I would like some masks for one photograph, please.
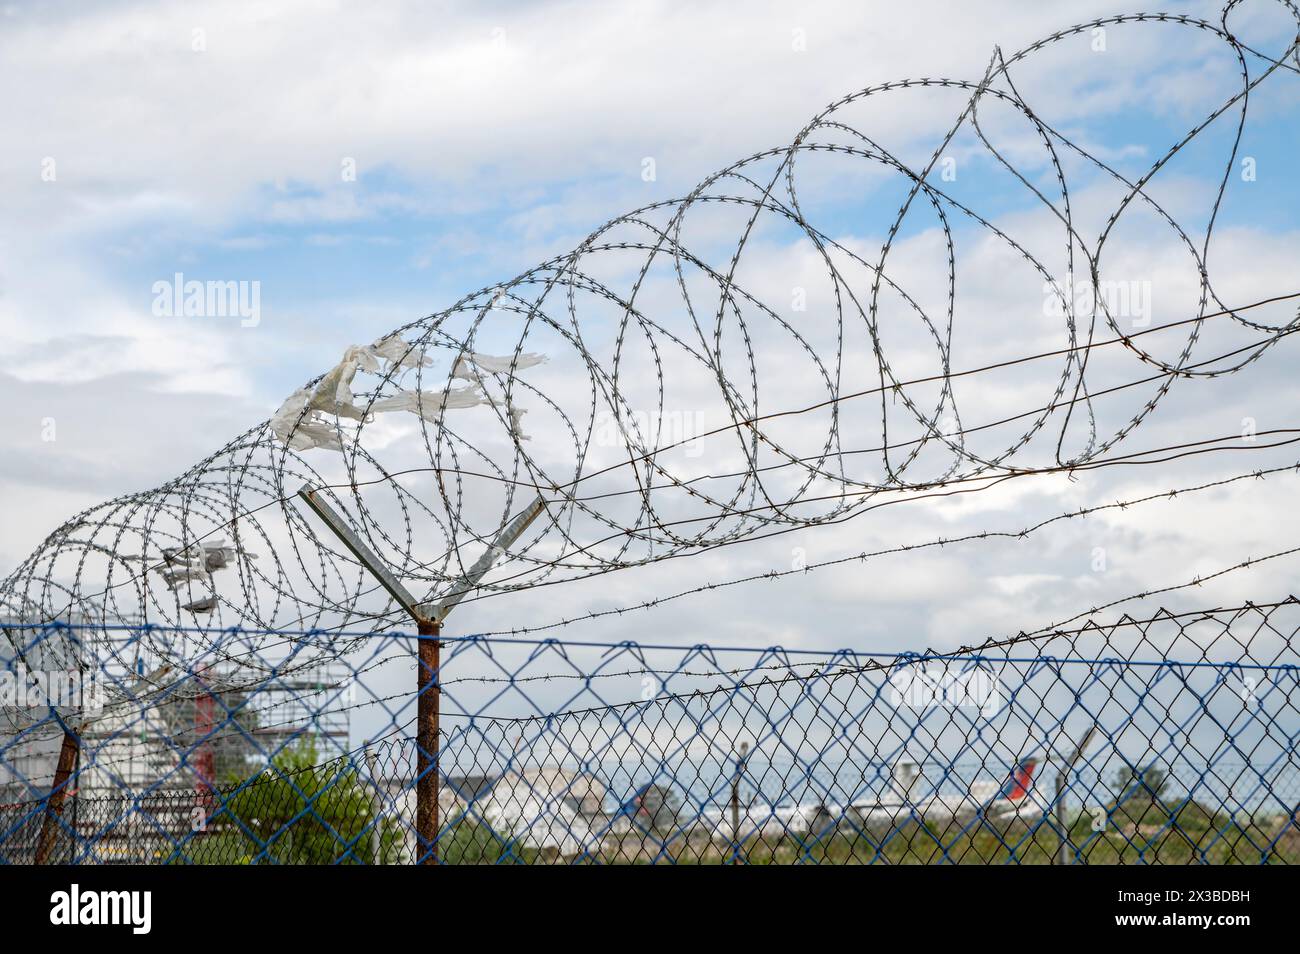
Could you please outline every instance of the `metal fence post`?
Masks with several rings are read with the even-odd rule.
[[[419,636],[417,686],[417,762],[416,809],[417,864],[438,864],[438,852],[440,767],[438,763],[439,750],[440,678],[440,623],[423,617],[416,623]]]
[[[439,826],[439,775],[440,643],[441,625],[447,615],[480,581],[499,557],[545,509],[545,501],[540,495],[522,512],[509,522],[464,576],[436,603],[420,604],[316,490],[306,483],[298,492],[299,497],[317,514],[348,549],[416,623],[418,634],[416,760],[416,861],[420,864],[438,864],[437,840]]]
[[[730,864],[735,865],[740,865],[739,789],[741,778],[743,777],[748,746],[748,742],[741,742],[731,789],[732,847],[732,858]]]
[[[35,865],[48,865],[63,811],[63,806],[75,762],[79,755],[79,741],[71,728],[65,728],[63,740],[50,792],[46,800],[45,812],[35,858]]]
[[[1056,863],[1067,866],[1072,863],[1071,842],[1068,829],[1068,820],[1065,803],[1065,791],[1067,776],[1072,773],[1097,731],[1097,725],[1093,723],[1073,751],[1067,763],[1058,773],[1055,786],[1055,817],[1059,842]]]
[[[1065,789],[1067,769],[1062,769],[1057,776],[1055,784],[1054,804],[1055,808],[1055,819],[1058,835],[1058,845],[1057,856],[1054,860],[1056,864],[1070,865],[1070,842],[1068,830],[1068,821],[1065,805]]]
[[[371,790],[372,836],[370,864],[377,865],[384,863],[382,839],[382,824],[385,813],[384,797],[381,791],[380,777],[377,768],[377,756],[367,741],[367,748],[364,757],[367,767]]]
[[[195,738],[193,753],[196,805],[200,812],[203,826],[199,831],[206,831],[208,821],[215,815],[217,774],[213,738],[217,729],[216,718],[216,699],[211,686],[213,672],[208,664],[200,664],[194,671],[194,678],[200,694],[195,697],[193,718]]]

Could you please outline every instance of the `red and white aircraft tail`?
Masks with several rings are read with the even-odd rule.
[[[1034,774],[1039,765],[1039,759],[1031,757],[1023,760],[1015,767],[1001,789],[997,793],[995,797],[983,805],[981,811],[984,816],[1001,820],[1035,818],[1042,815],[1046,807],[1042,801],[1035,797],[1034,784]]]

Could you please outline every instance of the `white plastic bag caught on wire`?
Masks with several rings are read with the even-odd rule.
[[[517,356],[497,356],[471,352],[465,352],[458,356],[453,366],[452,376],[485,388],[485,402],[495,406],[499,404],[486,392],[484,373],[505,374],[513,376],[513,372],[537,366],[546,361],[546,355],[530,352],[522,353]],[[517,442],[531,439],[522,431],[522,417],[528,410],[515,405],[512,400],[507,409],[510,437]]]
[[[452,376],[473,383],[482,383],[482,372],[506,374],[536,366],[546,361],[546,355],[529,352],[514,356],[495,356],[472,352],[465,352],[458,356],[453,366]]]
[[[211,583],[211,576],[206,570],[199,568],[184,568],[172,570],[162,570],[158,571],[170,590],[175,591],[181,583],[195,582],[202,583]]]
[[[183,548],[167,548],[162,551],[162,565],[155,568],[173,592],[181,583],[198,582],[211,582],[212,574],[233,565],[239,556],[256,559],[258,555],[231,544],[226,544],[223,537],[210,541],[200,541]],[[147,561],[149,557],[131,557]]]
[[[351,386],[358,370],[377,374],[385,361],[389,371],[428,366],[432,362],[395,333],[366,346],[349,346],[340,362],[312,388],[300,388],[287,398],[269,421],[272,432],[292,450],[300,451],[315,448],[343,451],[344,444],[338,428],[328,416],[364,421],[367,413],[357,406]],[[399,390],[395,395],[374,401],[368,409],[371,414],[404,411],[415,413],[430,423],[439,423],[447,410],[498,404],[484,391],[483,373],[506,374],[543,363],[547,357],[533,352],[517,356],[497,356],[467,352],[456,357],[451,377],[468,382],[469,386],[444,392]],[[510,436],[515,440],[527,440],[519,425],[526,410],[512,406],[508,410]]]
[[[218,600],[216,596],[208,596],[184,605],[180,608],[193,614],[210,614],[217,608]]]
[[[273,433],[292,450],[303,451],[318,447],[342,452],[343,446],[336,428],[325,420],[319,411],[307,409],[312,394],[305,388],[296,391],[284,402],[271,418],[269,425]]]
[[[325,415],[329,414],[360,421],[365,416],[357,406],[350,386],[358,370],[375,373],[380,370],[379,359],[372,348],[353,345],[346,350],[342,360],[311,389],[298,389],[284,402],[271,418],[270,427],[279,439],[293,450],[305,450],[317,447],[341,451],[343,444],[338,432]]]
[[[407,411],[416,413],[431,423],[439,423],[445,410],[474,407],[491,403],[477,386],[454,388],[447,392],[413,391],[401,390],[394,396],[376,401],[371,405],[371,410],[376,412]]]
[[[432,363],[432,359],[422,355],[417,347],[407,342],[395,333],[378,340],[369,347],[374,355],[387,361],[391,369],[398,368],[429,367]]]
[[[374,373],[380,370],[379,361],[371,348],[353,345],[348,348],[341,362],[323,377],[314,390],[308,405],[313,409],[357,420],[363,420],[363,413],[355,404],[351,383],[359,369]]]
[[[510,433],[512,438],[517,441],[530,440],[529,436],[523,432],[521,424],[523,415],[527,413],[527,409],[516,406],[512,406],[509,410],[510,426]]]

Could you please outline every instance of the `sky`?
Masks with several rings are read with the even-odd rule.
[[[996,46],[1008,55],[1065,26],[1127,10],[1125,3],[750,3],[577,4],[314,3],[281,1],[235,5],[170,3],[6,4],[0,12],[1,127],[0,286],[0,574],[10,572],[62,522],[97,502],[162,483],[269,416],[293,390],[334,364],[347,345],[366,342],[567,251],[618,213],[681,195],[730,161],[787,143],[830,102],[868,86],[910,77],[982,78]],[[664,606],[546,632],[581,639],[901,651],[966,644],[1070,619],[1130,594],[1169,587],[1295,545],[1295,474],[1279,474],[1058,524],[1031,537],[939,546],[694,596]],[[1296,463],[1292,449],[1262,450],[1243,437],[1247,451],[1014,483],[993,493],[887,507],[847,522],[461,609],[460,632],[506,630],[649,600],[697,585],[987,531],[1017,531],[1049,516]],[[1113,27],[1100,54],[1082,35],[1019,69],[1020,91],[1054,126],[1127,172],[1138,174],[1234,92],[1236,62],[1190,30]],[[1238,304],[1296,291],[1300,79],[1287,72],[1256,95],[1208,256],[1217,294]],[[1294,345],[1286,339],[1235,375],[1181,383],[1122,445],[1126,451],[1295,425]],[[1044,317],[1041,279],[1009,265],[1005,249],[968,231],[958,254],[962,299],[953,332],[954,369],[1063,346],[1059,323]],[[1184,247],[1153,215],[1134,213],[1119,225],[1105,255],[1111,277],[1151,285],[1155,325],[1195,312],[1195,271]],[[879,176],[812,157],[803,171],[819,227],[852,249],[877,249],[902,194]],[[952,188],[995,224],[1038,248],[1052,245],[1054,225],[966,131],[948,149],[959,171]],[[880,97],[852,108],[855,127],[922,167],[965,100],[938,90]],[[1200,247],[1235,129],[1235,113],[1218,120],[1150,186]],[[1120,606],[1108,614],[1279,599],[1294,591],[1296,560],[1281,558],[1188,590]],[[257,320],[158,314],[156,285],[180,275],[202,281],[258,283]],[[775,301],[815,285],[816,255],[780,229],[761,236],[741,269],[750,285]],[[901,229],[894,273],[928,305],[942,299],[945,253],[932,219],[918,212]],[[967,422],[1035,405],[1045,381],[1008,375],[960,385]],[[802,396],[789,340],[773,332],[756,339],[771,410]],[[1096,239],[1119,193],[1067,156],[1080,230]],[[987,131],[1043,187],[1052,179],[1029,130],[990,107]],[[1259,49],[1282,50],[1288,41],[1276,4],[1254,0],[1234,12],[1234,29]],[[924,347],[886,322],[901,374],[926,371]],[[1147,390],[1100,409],[1102,433],[1118,430],[1150,395]],[[1140,365],[1098,357],[1099,386],[1132,379]],[[1210,330],[1197,346],[1205,358],[1251,339]],[[703,247],[725,249],[728,223],[701,221]],[[864,338],[845,353],[866,381],[872,373]],[[1256,314],[1275,325],[1295,317],[1294,300]],[[1218,22],[1216,6],[1188,2],[1167,7]]]

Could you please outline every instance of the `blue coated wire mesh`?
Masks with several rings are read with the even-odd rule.
[[[294,633],[277,658],[267,633],[174,631],[126,627],[112,634],[76,626],[6,627],[0,666],[0,862],[96,864],[369,863],[1289,863],[1300,859],[1296,635],[1300,606],[1290,597],[1282,602],[1117,620],[955,652],[899,654],[463,637],[441,639],[438,752],[424,781],[416,771],[417,668],[414,636],[386,633],[358,639],[348,655],[304,669],[291,657],[311,636]],[[128,649],[180,638],[209,640],[214,661],[178,673]],[[422,782],[439,806],[432,840],[420,838],[416,793]],[[76,671],[41,669],[41,659],[82,659]]]

